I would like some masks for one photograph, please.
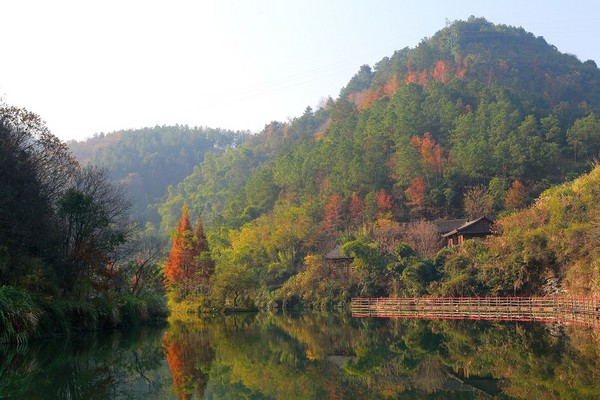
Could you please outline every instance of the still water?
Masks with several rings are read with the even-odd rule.
[[[21,348],[0,347],[0,398],[14,399],[316,399],[600,399],[600,331],[589,327],[552,324],[504,322],[382,319],[358,319],[343,315],[326,314],[280,315],[261,314],[232,316],[183,322],[172,320],[167,328],[94,333],[58,340],[37,341]]]

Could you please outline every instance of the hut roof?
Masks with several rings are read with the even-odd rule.
[[[468,222],[454,229],[453,230],[442,235],[442,237],[448,237],[469,229],[474,231],[470,233],[491,233],[490,226],[494,221],[484,216]]]
[[[350,260],[353,258],[342,254],[341,249],[341,245],[338,245],[330,251],[325,255],[325,258],[331,260]]]
[[[469,221],[466,219],[456,219],[452,220],[441,220],[431,222],[437,227],[438,234],[443,235],[456,229],[462,226]]]

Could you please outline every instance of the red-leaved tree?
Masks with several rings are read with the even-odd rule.
[[[182,215],[172,239],[172,248],[164,269],[165,277],[165,284],[167,289],[175,291],[181,297],[187,296],[190,292],[190,278],[195,274],[193,247],[193,234],[186,203],[182,208]]]
[[[210,278],[214,272],[215,265],[210,255],[209,245],[204,230],[201,217],[199,214],[194,232],[192,232],[187,206],[184,204],[182,211],[182,215],[175,233],[173,235],[173,242],[171,251],[164,270],[165,274],[165,283],[168,289],[175,292],[176,296],[181,299],[192,293],[208,294]]]

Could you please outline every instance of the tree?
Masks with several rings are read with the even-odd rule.
[[[572,127],[567,130],[567,143],[572,146],[575,161],[582,157],[600,157],[600,122],[595,114],[591,113],[587,117],[576,120]]]
[[[406,189],[405,193],[409,200],[407,203],[407,205],[413,208],[413,212],[417,214],[423,214],[429,202],[427,195],[427,182],[421,177],[416,177],[411,181],[410,186]]]
[[[473,220],[483,216],[491,217],[493,213],[494,198],[490,192],[484,186],[481,185],[470,188],[464,195],[464,209],[466,214],[469,219]]]
[[[165,283],[167,288],[175,292],[177,298],[182,299],[186,297],[192,290],[191,284],[194,273],[193,234],[189,218],[187,205],[185,203],[182,208],[182,214],[176,230],[173,235],[172,240],[172,248],[165,266]]]
[[[337,193],[331,195],[327,204],[325,207],[324,228],[329,234],[335,234],[339,232],[343,229],[345,224],[344,222],[343,199],[341,195]]]
[[[62,243],[61,249],[63,265],[61,272],[63,283],[68,290],[76,289],[77,293],[91,295],[90,289],[112,284],[111,279],[117,259],[119,247],[124,244],[130,231],[129,210],[130,204],[123,194],[123,189],[111,181],[106,170],[88,166],[78,172],[72,184],[58,202],[58,213]],[[80,283],[84,286],[77,287]]]
[[[148,222],[144,230],[137,228],[127,244],[121,250],[123,258],[128,260],[124,267],[120,267],[121,280],[120,284],[124,285],[127,279],[129,282],[128,289],[131,294],[138,297],[147,293],[162,293],[164,289],[163,280],[164,282],[163,269],[158,263],[166,256],[166,247],[168,243],[167,239],[162,235],[158,233],[152,224]],[[117,286],[115,289],[119,293],[123,287]]]
[[[237,263],[235,264],[221,266],[216,272],[211,293],[211,296],[219,303],[225,305],[229,304],[234,308],[238,307],[242,298],[249,296],[251,291],[253,291],[258,283],[256,273],[245,265]]]
[[[192,253],[194,256],[195,271],[198,288],[201,293],[208,294],[209,282],[215,270],[215,264],[211,257],[209,245],[204,229],[202,219],[200,214],[198,214],[194,234],[193,249]]]
[[[431,258],[442,248],[442,241],[436,227],[433,223],[422,220],[421,219],[420,221],[412,222],[408,224],[405,230],[405,241],[417,252],[419,256]]]
[[[385,192],[385,190],[382,190],[377,193],[376,198],[377,212],[379,218],[387,218],[391,217],[394,206],[392,195]]]
[[[57,202],[67,188],[77,170],[78,166],[66,147],[59,139],[52,135],[38,116],[26,110],[8,106],[0,103],[0,284],[20,285],[25,276],[32,274],[39,276],[47,276],[48,269],[43,269],[39,261],[55,267],[59,259],[59,230],[55,229]]]
[[[527,191],[523,184],[519,181],[514,181],[508,191],[506,195],[504,205],[507,210],[515,210],[524,208],[527,204]]]
[[[364,224],[365,220],[365,202],[354,192],[351,198],[349,207],[350,217],[350,223],[351,227],[356,229]]]
[[[211,257],[209,245],[204,229],[202,219],[199,213],[195,228],[192,232],[187,203],[182,206],[182,214],[176,230],[173,235],[171,252],[165,266],[165,286],[175,294],[175,298],[181,300],[192,294],[199,294],[208,295],[210,281],[215,269],[215,264]]]

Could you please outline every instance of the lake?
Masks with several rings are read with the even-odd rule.
[[[238,315],[184,322],[172,320],[166,328],[91,333],[68,338],[36,341],[25,347],[0,346],[0,398],[15,399],[322,399],[600,399],[600,330],[584,326],[522,322],[358,318],[337,314],[308,314],[294,315],[261,313],[256,315]]]

